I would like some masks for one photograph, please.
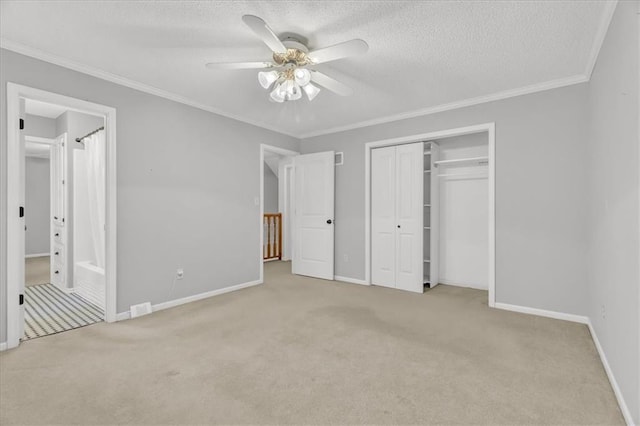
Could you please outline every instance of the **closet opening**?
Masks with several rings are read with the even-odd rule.
[[[19,214],[8,216],[7,249],[6,265],[8,274],[7,299],[7,347],[13,348],[23,341],[58,333],[104,321],[115,322],[115,109],[84,101],[9,83],[7,100],[8,104],[8,207]]]
[[[487,124],[374,142],[366,144],[365,224],[366,282],[371,285],[378,285],[420,293],[441,284],[487,290],[489,307],[495,305],[495,123]]]

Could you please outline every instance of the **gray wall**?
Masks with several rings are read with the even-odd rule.
[[[582,84],[411,119],[302,140],[301,147],[303,153],[331,150],[344,151],[344,165],[336,168],[336,275],[361,279],[365,277],[364,246],[364,162],[364,144],[368,142],[490,122],[496,122],[496,298],[499,302],[582,315],[586,313],[586,273],[585,269],[586,221],[583,209],[586,204],[586,173],[585,136],[587,85]]]
[[[0,119],[1,138],[0,142],[1,216],[0,260],[6,258],[6,149],[7,143],[6,120],[6,83],[13,82],[117,108],[118,269],[117,282],[117,312],[127,311],[132,304],[149,301],[153,304],[260,279],[258,266],[262,259],[260,247],[259,207],[253,202],[260,192],[260,142],[298,151],[300,143],[297,139],[213,114],[2,49],[0,53]],[[6,266],[1,264],[0,272],[0,341],[6,341]],[[184,268],[184,279],[171,286],[178,267]]]
[[[279,212],[278,203],[278,179],[271,169],[264,163],[264,213],[275,213]]]
[[[58,133],[56,131],[56,121],[57,120],[39,116],[27,114],[25,116],[25,135],[32,136],[47,138],[54,138],[58,136]]]
[[[636,424],[640,424],[640,409],[639,288],[639,190],[638,105],[639,101],[638,32],[637,4],[633,2],[619,2],[589,84],[589,136],[588,140],[589,162],[589,228],[590,247],[588,267],[588,281],[589,289],[588,314]]]
[[[49,253],[50,251],[50,158],[26,157],[25,164],[25,220],[26,228],[25,239],[25,255]]]

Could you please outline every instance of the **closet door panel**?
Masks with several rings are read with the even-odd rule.
[[[396,207],[397,225],[396,242],[397,250],[396,254],[398,266],[396,273],[396,287],[405,290],[419,292],[423,292],[423,241],[422,237],[423,229],[423,143],[414,143],[396,147],[396,168],[397,172],[396,189]]]
[[[390,287],[395,287],[396,279],[396,212],[396,152],[395,147],[373,149],[371,153],[372,175],[371,187],[372,229],[372,284]]]

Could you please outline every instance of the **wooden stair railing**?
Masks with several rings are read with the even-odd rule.
[[[263,243],[263,259],[265,260],[282,259],[282,213],[265,213],[263,219],[263,232],[264,236]]]

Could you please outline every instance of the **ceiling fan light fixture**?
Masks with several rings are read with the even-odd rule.
[[[303,91],[304,90],[309,100],[310,101],[311,101],[319,94],[321,89],[310,83],[304,86],[303,87]]]
[[[279,77],[279,73],[276,71],[264,71],[258,73],[258,80],[260,84],[264,89],[268,89]]]
[[[294,72],[294,76],[296,83],[303,87],[310,83],[311,78],[311,74],[308,69],[301,68],[297,68]]]

